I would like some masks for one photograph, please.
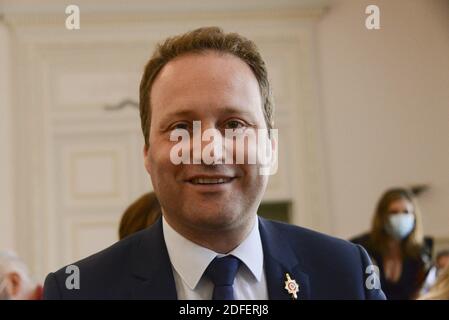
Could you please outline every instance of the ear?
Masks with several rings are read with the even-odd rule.
[[[273,175],[277,173],[278,167],[278,133],[276,128],[276,131],[274,130],[271,131],[270,139],[271,145],[272,157],[272,161],[270,167],[270,175]]]
[[[7,290],[10,297],[17,297],[20,293],[22,289],[22,279],[20,275],[16,272],[12,272],[7,275],[7,280],[9,284],[7,286]]]
[[[149,158],[150,157],[149,150],[149,146],[145,144],[143,148],[144,164],[145,167],[148,173],[151,175],[151,162]]]

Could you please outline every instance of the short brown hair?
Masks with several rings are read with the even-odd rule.
[[[140,110],[141,124],[146,146],[149,147],[149,137],[151,118],[151,105],[150,96],[151,88],[156,77],[159,72],[167,63],[175,58],[188,53],[201,53],[212,50],[221,53],[229,53],[234,55],[244,61],[252,70],[258,82],[263,105],[263,111],[268,130],[273,128],[273,112],[274,106],[265,63],[260,54],[255,44],[246,38],[236,33],[224,33],[219,27],[204,27],[179,35],[169,38],[157,46],[155,51],[146,66],[140,84]]]

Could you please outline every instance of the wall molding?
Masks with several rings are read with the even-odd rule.
[[[292,182],[286,191],[293,204],[293,223],[330,233],[332,224],[330,212],[327,208],[327,191],[325,178],[321,173],[325,168],[321,148],[320,118],[317,91],[315,58],[316,54],[314,29],[318,13],[311,19],[298,12],[289,12],[284,20],[266,11],[266,15],[249,20],[247,14],[228,15],[224,13],[207,16],[192,12],[188,19],[180,24],[173,23],[177,16],[173,15],[167,21],[145,19],[145,23],[132,21],[133,15],[106,22],[93,19],[89,33],[72,33],[68,36],[67,30],[31,20],[23,24],[12,16],[6,17],[14,30],[14,50],[17,54],[15,68],[18,77],[14,83],[17,102],[16,117],[21,120],[14,129],[17,147],[17,183],[16,194],[17,212],[20,228],[16,238],[21,250],[30,262],[35,273],[42,276],[59,265],[64,256],[58,239],[63,235],[62,213],[55,208],[57,190],[54,185],[57,164],[53,155],[58,151],[53,139],[56,134],[68,134],[82,131],[89,132],[90,128],[95,127],[95,119],[100,119],[105,112],[106,118],[117,123],[120,116],[100,110],[84,117],[73,113],[58,113],[52,108],[48,90],[43,82],[49,80],[52,50],[72,50],[100,47],[104,44],[121,47],[126,44],[141,48],[148,48],[148,57],[151,52],[151,45],[168,35],[201,25],[209,25],[214,22],[227,30],[242,30],[243,34],[261,43],[292,43],[293,54],[298,55],[291,68],[294,86],[291,93],[298,104],[293,106],[290,114],[281,119],[290,129],[288,138],[298,143],[288,151],[291,170],[288,175]],[[127,121],[135,116],[132,110],[122,110]],[[140,152],[137,142],[128,142],[133,151]],[[79,120],[84,124],[82,129],[75,128]],[[106,133],[107,127],[100,124],[99,130]],[[132,168],[133,175],[138,175],[137,169]],[[121,124],[124,129],[128,128],[128,124]],[[263,28],[268,22],[271,28]],[[26,203],[20,199],[31,199]],[[75,215],[75,211],[67,214]]]

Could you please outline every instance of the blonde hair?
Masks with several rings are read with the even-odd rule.
[[[389,213],[388,211],[390,204],[398,200],[405,199],[411,203],[413,207],[413,212],[415,219],[415,224],[413,230],[406,238],[402,240],[402,248],[403,252],[406,256],[415,257],[419,256],[423,247],[423,238],[421,213],[412,193],[408,190],[404,188],[396,188],[388,190],[383,194],[378,203],[376,209],[372,222],[371,233],[371,242],[374,250],[375,250],[382,255],[386,254],[388,250],[387,246],[389,237],[385,229],[385,226],[388,222]]]
[[[449,300],[449,266],[446,266],[438,277],[436,283],[430,288],[429,292],[420,297],[419,300]]]
[[[239,58],[243,61],[250,67],[258,82],[262,101],[262,109],[267,127],[269,129],[273,128],[273,113],[274,105],[265,63],[260,54],[254,42],[236,33],[226,33],[217,27],[204,27],[189,32],[166,39],[163,43],[159,44],[145,68],[140,85],[140,109],[141,125],[145,141],[145,145],[149,147],[149,136],[151,121],[151,107],[150,94],[152,86],[160,70],[169,62],[177,57],[190,53],[200,54],[209,51],[214,51],[220,53],[229,53]]]

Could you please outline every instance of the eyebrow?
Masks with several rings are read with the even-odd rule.
[[[182,117],[191,118],[200,117],[200,113],[198,113],[195,109],[189,108],[190,109],[186,109],[173,112],[166,114],[161,120],[161,124],[164,124],[163,125],[171,119],[177,117]],[[223,113],[227,115],[232,114],[246,115],[252,119],[253,118],[253,114],[251,112],[247,111],[234,107],[230,106],[227,106],[219,110],[220,113]]]

